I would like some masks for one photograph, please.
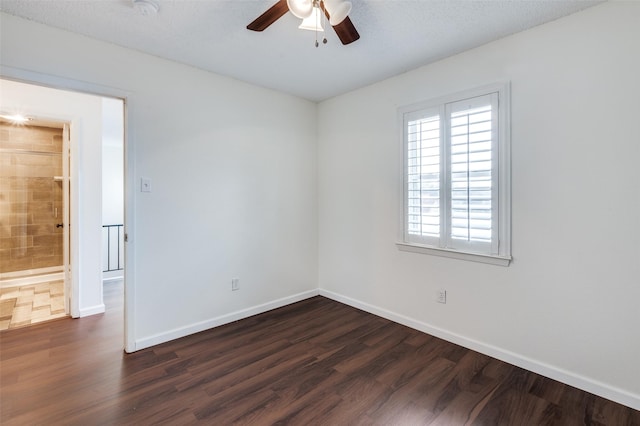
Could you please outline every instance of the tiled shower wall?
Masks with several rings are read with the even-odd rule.
[[[19,126],[0,122],[0,274],[62,265],[62,228],[57,228],[55,224],[62,223],[62,181],[53,178],[62,175],[62,129],[32,126]]]

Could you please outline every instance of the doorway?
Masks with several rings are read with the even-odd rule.
[[[123,99],[111,98],[102,98],[102,105],[102,210],[102,248],[103,282],[105,286],[115,281],[122,281],[124,277],[124,243],[125,239],[124,226],[124,105]]]
[[[124,105],[123,99],[109,98],[102,98],[102,266],[104,292],[114,292],[114,288],[122,288],[122,282],[124,278],[124,244],[125,240],[124,225]]]
[[[106,312],[103,294],[102,199],[103,111],[103,102],[108,98],[104,96],[52,88],[0,78],[0,91],[4,94],[0,100],[0,111],[18,111],[26,115],[52,121],[69,123],[67,128],[69,137],[68,157],[69,193],[69,226],[61,226],[62,232],[68,232],[69,250],[65,251],[70,259],[66,282],[68,291],[64,298],[67,304],[66,311],[73,319]],[[119,97],[120,117],[123,122],[125,104],[123,99]],[[120,141],[124,141],[123,127],[121,129]],[[47,76],[38,76],[45,80]]]

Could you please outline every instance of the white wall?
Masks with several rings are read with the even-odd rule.
[[[102,225],[120,224],[124,223],[124,153],[123,149],[124,141],[124,107],[122,99],[102,98],[102,127],[103,131],[102,138]]]
[[[322,293],[466,345],[640,409],[640,316],[637,309],[640,298],[640,136],[637,125],[640,114],[640,54],[640,3],[610,2],[325,102],[319,105],[319,283]],[[398,107],[506,79],[512,83],[512,266],[502,267],[399,251],[395,246],[400,234],[402,187],[401,129],[396,118]],[[435,304],[435,293],[441,287],[448,291],[447,305]]]
[[[124,220],[123,216],[124,212],[123,173],[123,146],[104,145],[102,150],[103,160],[103,208],[102,221],[103,225],[122,224]]]
[[[71,123],[70,146],[72,153],[72,161],[70,166],[71,184],[71,251],[76,262],[71,262],[73,297],[71,307],[71,313],[74,317],[83,316],[104,312],[102,292],[101,259],[101,138],[102,126],[101,122],[102,102],[100,97],[22,84],[6,80],[0,80],[0,110],[9,111],[17,111],[40,118],[48,118]]]
[[[56,29],[4,14],[0,15],[1,71],[39,80],[52,81],[63,86],[88,87],[105,93],[115,91],[127,93],[127,213],[129,237],[126,276],[128,334],[126,347],[131,351],[318,293],[317,289],[316,105],[300,99]],[[152,179],[152,193],[140,193],[140,177]],[[230,284],[233,277],[240,278],[240,291],[231,292]]]

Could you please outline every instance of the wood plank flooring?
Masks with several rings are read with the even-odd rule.
[[[26,328],[0,332],[0,423],[4,425],[185,425],[198,423],[216,425],[465,425],[640,425],[640,412],[319,296],[308,300],[132,354],[123,353],[122,284],[105,284],[106,314],[75,320],[63,319]]]

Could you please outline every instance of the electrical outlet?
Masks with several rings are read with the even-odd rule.
[[[231,290],[234,291],[239,290],[239,278],[233,278],[231,281]]]
[[[439,303],[446,304],[446,290],[442,289],[441,289],[437,291],[436,297],[436,301]]]

